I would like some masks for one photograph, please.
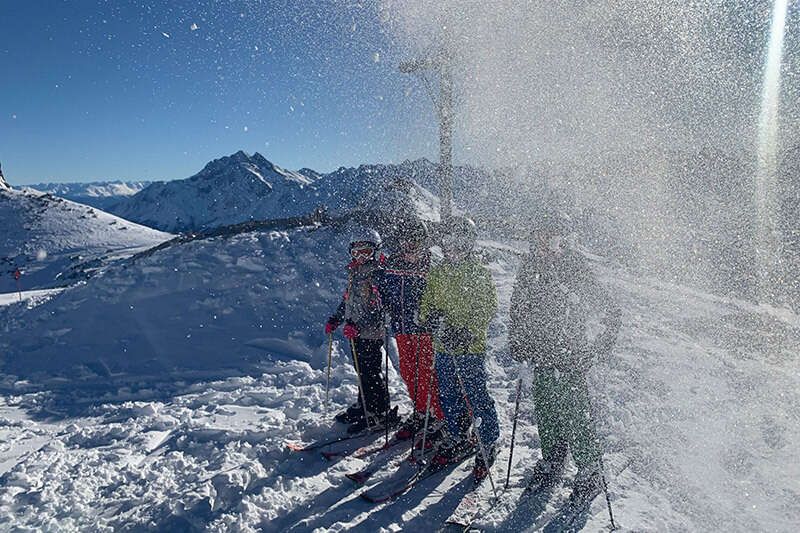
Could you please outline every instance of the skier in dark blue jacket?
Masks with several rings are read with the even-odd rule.
[[[433,370],[433,346],[430,332],[419,322],[419,303],[425,289],[430,260],[427,231],[423,223],[416,219],[405,219],[397,224],[395,233],[396,249],[388,258],[377,282],[383,303],[390,316],[392,333],[397,343],[400,363],[400,373],[407,386],[415,409],[396,434],[397,439],[406,440],[412,438],[423,427],[426,413],[429,406],[431,415],[440,421],[444,418],[440,405],[436,376]],[[440,426],[431,420],[428,427]]]

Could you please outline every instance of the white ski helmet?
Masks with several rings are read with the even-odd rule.
[[[351,252],[357,248],[362,248],[371,247],[374,251],[378,251],[381,246],[382,241],[379,233],[372,229],[367,228],[354,232],[350,235],[349,246],[349,251]]]
[[[459,216],[453,216],[445,222],[442,228],[441,241],[443,252],[447,255],[455,255],[459,256],[466,255],[473,251],[475,247],[477,239],[477,228],[474,222],[470,218]]]

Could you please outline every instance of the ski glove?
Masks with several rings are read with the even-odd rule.
[[[338,327],[338,322],[332,317],[330,318],[329,318],[325,326],[325,332],[327,335],[331,335]]]
[[[470,346],[474,340],[474,336],[467,327],[456,327],[445,324],[442,329],[441,336],[441,342],[448,353],[468,353]]]
[[[344,326],[343,331],[344,335],[346,338],[351,340],[357,338],[359,335],[359,330],[353,323],[348,323]]]

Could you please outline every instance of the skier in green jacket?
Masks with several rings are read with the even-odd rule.
[[[470,410],[475,420],[481,419],[475,429],[479,439],[474,472],[475,480],[480,481],[485,478],[495,459],[495,442],[500,434],[494,402],[487,390],[486,381],[485,357],[488,326],[497,309],[496,291],[489,272],[473,253],[477,235],[474,223],[467,218],[453,217],[446,224],[441,243],[445,258],[442,263],[431,268],[420,304],[420,320],[430,324],[434,336],[435,368],[439,386],[440,403],[446,420],[446,433],[433,460],[434,464],[444,465],[458,460],[475,448],[475,441],[467,434],[470,423]]]
[[[587,383],[587,373],[594,359],[610,352],[615,344],[620,325],[620,312],[607,292],[598,284],[583,255],[567,246],[568,222],[555,211],[543,212],[534,222],[529,253],[521,262],[511,300],[509,341],[512,355],[519,361],[531,362],[533,369],[533,398],[543,458],[536,465],[531,487],[548,487],[561,477],[569,449],[578,468],[572,498],[594,498],[602,489],[602,452],[592,420]],[[606,327],[594,340],[590,342],[588,332],[594,315],[603,315],[599,322]]]

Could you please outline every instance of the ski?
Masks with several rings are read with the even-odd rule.
[[[329,460],[350,456],[362,459],[381,452],[386,451],[407,442],[393,438],[386,442],[379,444],[375,444],[363,446],[354,450],[325,451],[321,452],[324,457]]]
[[[581,526],[575,522],[587,512],[594,501],[602,493],[602,489],[598,488],[589,495],[581,498],[569,498],[556,515],[545,526],[543,532],[551,533],[574,530],[573,528]]]
[[[446,526],[453,526],[463,531],[467,531],[482,513],[492,506],[497,505],[506,493],[506,489],[502,489],[496,497],[492,494],[485,494],[485,483],[482,482],[467,493],[462,499],[457,507],[445,522]]]
[[[379,464],[377,465],[373,464],[362,470],[355,472],[347,473],[346,477],[352,481],[357,485],[362,485],[372,477],[376,473],[384,468],[386,464]],[[414,458],[406,458],[402,460],[413,465],[421,461],[423,462],[430,458],[435,450],[431,448],[423,454],[418,449],[415,453]],[[398,444],[403,443],[410,443],[410,441],[399,441]],[[368,454],[373,453],[373,450],[369,450]],[[376,450],[380,452],[384,450]],[[389,448],[384,448],[385,450]]]
[[[507,508],[515,502],[517,507],[526,504],[530,505],[531,514],[527,517],[532,521],[536,520],[544,510],[544,506],[550,498],[559,483],[556,478],[548,482],[538,483],[534,482],[524,486],[517,486],[511,485],[502,489],[496,499],[487,486],[486,480],[465,495],[462,501],[445,522],[441,532],[468,531],[479,519],[487,517],[499,509]],[[514,499],[515,494],[520,497]]]
[[[429,463],[421,469],[413,469],[414,465],[407,463],[403,463],[395,476],[385,482],[378,485],[361,493],[361,498],[375,504],[384,503],[394,499],[404,494],[421,481],[436,474],[451,469],[475,454],[475,450],[473,449],[450,462],[444,465]],[[402,471],[404,465],[408,465],[410,471]]]
[[[313,442],[305,445],[292,442],[287,442],[285,445],[288,450],[296,452],[303,452],[314,451],[327,446],[362,438],[368,436],[384,431],[386,427],[380,426],[373,426],[373,427],[354,434],[348,434],[328,439]]]

